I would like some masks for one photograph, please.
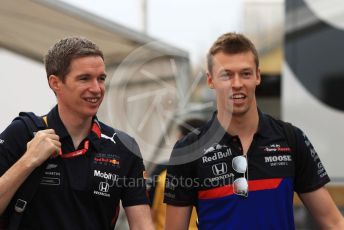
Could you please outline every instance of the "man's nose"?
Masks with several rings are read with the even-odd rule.
[[[243,83],[242,85],[242,80],[238,74],[237,74],[233,77],[232,82],[232,87],[234,88],[238,88],[242,87]]]
[[[98,81],[98,79],[97,81],[96,79],[92,81],[89,89],[90,89],[91,92],[98,93],[101,91],[101,85]]]

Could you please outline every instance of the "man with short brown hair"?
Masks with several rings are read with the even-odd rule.
[[[170,165],[167,170],[165,193],[165,200],[167,207],[166,230],[183,230],[187,228],[192,206],[197,208],[200,229],[294,229],[293,208],[293,195],[295,190],[303,202],[322,229],[344,229],[344,223],[343,218],[324,186],[329,182],[329,178],[308,138],[300,129],[277,120],[261,112],[257,107],[255,91],[261,80],[258,57],[256,49],[250,40],[240,33],[230,33],[220,36],[210,49],[208,56],[208,67],[207,80],[208,86],[216,92],[216,100],[217,110],[204,128],[200,130],[200,134],[191,134],[176,143],[170,158]],[[285,131],[290,131],[295,138],[295,143],[290,142],[289,135]]]
[[[124,208],[128,219],[130,229],[153,229],[144,180],[144,167],[138,146],[133,138],[122,132],[112,128],[99,121],[96,115],[105,93],[105,84],[106,74],[103,53],[95,44],[87,39],[78,37],[70,37],[58,41],[48,52],[45,58],[45,64],[49,85],[56,95],[57,104],[44,118],[46,129],[37,131],[32,139],[32,130],[28,129],[23,119],[15,119],[0,135],[1,142],[0,147],[0,215],[6,216],[9,221],[10,229],[89,229],[114,229],[118,215],[120,200]],[[34,186],[38,188],[30,191],[34,193],[31,200],[24,200],[19,197],[20,192]],[[37,124],[42,118],[38,116],[32,115],[32,123]],[[128,184],[126,180],[134,180],[135,183]],[[38,169],[42,172],[35,175]]]

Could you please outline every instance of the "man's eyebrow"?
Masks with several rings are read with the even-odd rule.
[[[88,77],[93,76],[91,74],[87,73],[82,73],[76,76],[79,77]],[[101,74],[97,77],[107,77],[107,74],[105,73]]]
[[[218,72],[220,73],[226,73],[233,72],[229,69],[223,69]]]
[[[79,74],[75,77],[88,77],[91,75],[87,73],[82,73],[80,74]]]
[[[252,71],[253,69],[249,67],[245,68],[244,68],[240,71]]]

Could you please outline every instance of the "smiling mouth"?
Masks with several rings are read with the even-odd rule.
[[[100,98],[98,97],[96,98],[86,98],[85,100],[90,103],[95,104],[99,102]]]
[[[246,95],[240,93],[238,94],[234,94],[230,96],[230,99],[235,100],[245,99],[246,97]]]

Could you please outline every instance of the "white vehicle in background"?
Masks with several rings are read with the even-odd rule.
[[[283,120],[289,121],[304,130],[317,151],[331,179],[331,183],[327,186],[337,205],[343,210],[344,204],[344,101],[344,1],[340,0],[286,0],[284,49],[285,55],[282,77],[282,116]]]

